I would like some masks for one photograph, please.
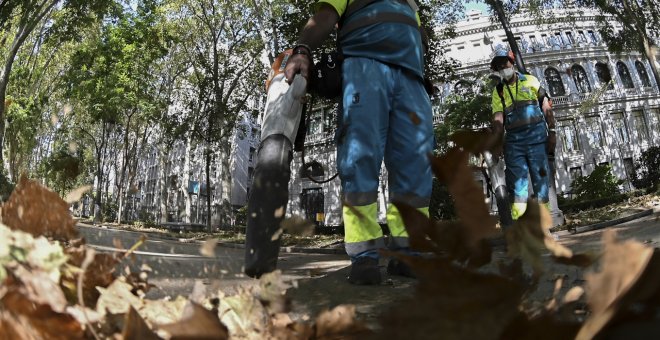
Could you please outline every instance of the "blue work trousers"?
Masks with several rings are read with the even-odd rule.
[[[535,196],[541,202],[546,204],[549,200],[549,181],[551,176],[545,142],[532,144],[518,143],[506,143],[504,153],[506,168],[506,184],[514,203],[526,203],[528,199],[528,174],[531,179]]]

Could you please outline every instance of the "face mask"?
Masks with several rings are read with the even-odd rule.
[[[503,79],[507,81],[511,79],[513,76],[515,72],[514,72],[513,68],[506,68],[502,70],[501,69],[500,73]]]

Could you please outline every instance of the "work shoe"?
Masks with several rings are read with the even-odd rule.
[[[362,257],[358,257],[353,261],[348,279],[349,283],[357,285],[379,285],[382,281],[380,270],[378,266],[378,259],[371,257],[366,256]]]
[[[389,260],[387,267],[387,271],[388,275],[401,276],[412,278],[416,278],[416,276],[413,272],[411,268],[405,263],[397,259],[393,258]]]

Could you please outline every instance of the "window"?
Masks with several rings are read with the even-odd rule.
[[[256,151],[254,147],[250,147],[249,152],[249,162],[252,162],[254,159],[255,151]]]
[[[313,136],[321,133],[323,129],[323,110],[314,110],[308,118],[307,125],[307,136]]]
[[[319,162],[315,161],[312,161],[312,162],[305,164],[305,167],[301,168],[300,175],[301,178],[305,178],[309,175],[313,177],[323,177],[324,175],[324,171],[322,166]]]
[[[519,51],[524,52],[525,52],[521,39],[521,37],[516,37],[514,38],[517,45]]]
[[[611,81],[612,79],[609,67],[605,63],[599,62],[597,63],[596,63],[595,67],[597,78],[601,86],[608,84],[608,90],[612,90],[613,89],[613,85]]]
[[[578,31],[578,42],[585,43],[587,42],[587,39],[585,34],[584,31]]]
[[[597,164],[600,166],[605,166],[609,167],[610,163],[609,165],[609,162],[602,162]]]
[[[619,112],[620,113],[615,113],[611,114],[613,122],[613,126],[615,137],[617,142],[622,144],[626,144],[630,142],[629,136],[623,113]]]
[[[560,32],[556,32],[555,35],[556,42],[561,45],[565,45],[563,44],[565,43],[563,38]]]
[[[559,128],[559,134],[562,144],[562,148],[563,152],[567,153],[571,153],[576,152],[580,150],[579,143],[579,138],[574,124],[574,120],[571,119],[567,120],[563,120],[558,122]]]
[[[480,45],[480,43],[476,42],[478,43],[473,43],[473,47],[479,47]]]
[[[329,132],[335,131],[336,125],[336,111],[331,109],[326,109],[328,110],[324,110],[324,131],[327,133],[331,133]]]
[[[630,74],[626,65],[621,61],[619,61],[616,65],[618,74],[624,87],[624,88],[629,89],[634,88],[634,84]]]
[[[567,38],[569,44],[574,45],[575,43],[575,41],[573,37],[572,32],[565,32],[565,34]]]
[[[550,42],[548,36],[546,34],[542,34],[541,36],[541,40],[544,44],[549,45],[550,45]]]
[[[594,149],[600,149],[605,146],[603,135],[602,126],[601,128],[600,120],[598,116],[586,117],[586,123],[587,127],[586,136],[589,142],[589,145]]]
[[[591,40],[591,42],[596,43],[598,42],[598,39],[594,31],[590,30],[588,31],[588,35]]]
[[[465,46],[461,46],[463,45],[457,47],[458,50],[461,50],[465,49]]]
[[[459,95],[464,95],[472,93],[472,87],[468,82],[464,81],[459,81],[455,84],[454,89],[455,93]]]
[[[535,44],[539,43],[538,42],[535,36],[534,35],[530,35],[529,38],[530,38],[530,42],[535,45]]]
[[[553,97],[562,96],[566,95],[565,89],[562,81],[561,76],[557,70],[553,68],[547,68],[544,73],[546,80],[548,84],[550,95]]]
[[[584,69],[580,65],[576,64],[571,67],[572,76],[577,88],[580,93],[591,93],[591,87],[586,73]]]
[[[582,169],[581,167],[571,167],[569,170],[569,176],[572,184],[577,178],[578,178],[583,176]]]
[[[635,174],[635,172],[632,158],[624,158],[623,160],[624,168],[626,172],[627,178],[629,178]]]
[[[632,112],[634,127],[635,131],[637,131],[639,137],[639,141],[648,141],[649,137],[648,129],[648,125],[643,110],[637,110]]]
[[[248,170],[248,182],[251,183],[253,178],[254,173],[254,169],[253,167],[249,167]]]
[[[643,63],[638,60],[638,61],[635,62],[635,66],[641,82],[643,87],[651,87],[651,85],[649,77],[645,67]]]

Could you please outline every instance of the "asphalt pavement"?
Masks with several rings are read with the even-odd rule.
[[[385,274],[385,260],[381,261],[384,283],[376,287],[354,286],[346,283],[350,262],[346,254],[316,254],[309,250],[305,253],[282,251],[278,265],[286,279],[295,280],[297,288],[290,289],[287,293],[293,300],[294,316],[315,315],[322,310],[341,304],[355,304],[359,314],[371,324],[375,324],[378,315],[384,310],[393,306],[401,299],[412,296],[416,280],[397,277],[390,277]],[[164,296],[189,295],[196,281],[201,280],[210,292],[220,288],[229,295],[241,286],[254,285],[257,281],[242,275],[244,249],[217,245],[214,257],[205,257],[200,254],[200,243],[150,237],[135,253],[135,262],[123,264],[135,269],[145,263],[154,270],[149,281],[159,287],[148,294],[148,298],[159,298]],[[635,239],[652,247],[660,247],[660,207],[656,207],[654,213],[632,221],[578,234],[560,233],[558,241],[578,253],[600,249],[602,233],[609,229],[616,230],[621,239]],[[89,243],[101,251],[118,251],[117,247],[129,248],[139,240],[139,233],[79,224],[79,230]],[[538,288],[534,295],[539,299],[551,296],[556,277],[564,276],[563,292],[583,282],[583,271],[575,267],[555,264],[548,257],[546,275],[542,277]],[[494,249],[494,259],[505,259],[504,249]]]

